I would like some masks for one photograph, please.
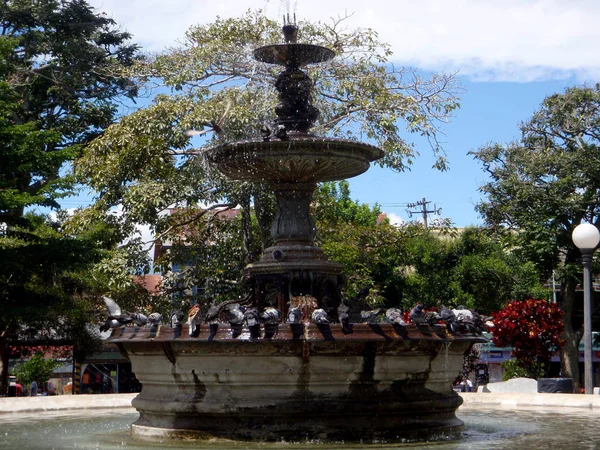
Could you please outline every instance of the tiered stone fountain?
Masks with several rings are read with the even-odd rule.
[[[261,260],[245,268],[249,305],[260,310],[274,306],[282,312],[280,322],[259,327],[235,326],[216,321],[201,325],[198,336],[190,336],[186,324],[180,329],[164,325],[147,329],[128,327],[115,330],[111,339],[131,361],[133,370],[144,387],[133,403],[141,417],[132,427],[132,434],[141,438],[170,437],[220,437],[247,440],[297,440],[354,441],[391,440],[458,432],[463,425],[454,413],[463,400],[452,390],[452,382],[462,368],[463,356],[480,337],[471,335],[453,336],[442,326],[371,324],[312,323],[310,314],[316,307],[324,310],[332,322],[337,322],[337,309],[344,301],[340,293],[342,265],[329,261],[313,242],[315,229],[308,210],[317,183],[353,177],[367,170],[371,162],[383,156],[382,150],[364,143],[320,137],[308,133],[319,113],[310,103],[312,82],[301,67],[331,59],[335,53],[324,47],[296,43],[296,25],[283,26],[286,43],[258,48],[254,53],[257,60],[285,67],[275,84],[280,96],[274,130],[263,130],[261,139],[223,144],[209,150],[210,160],[226,175],[234,179],[265,183],[276,193],[279,211],[273,226],[274,246],[266,250]],[[288,308],[299,307],[304,313],[299,323],[286,323]]]

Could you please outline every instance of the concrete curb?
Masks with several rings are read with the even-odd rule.
[[[8,397],[0,398],[0,414],[21,413],[25,412],[48,411],[73,410],[90,409],[115,408],[132,408],[131,403],[132,399],[139,394],[136,393],[132,394],[120,394],[76,395],[42,396],[34,397]]]
[[[596,395],[554,393],[458,393],[463,399],[463,405],[468,406],[482,406],[511,409],[538,407],[567,408],[580,408],[592,411],[600,414],[600,396]]]
[[[600,395],[566,394],[556,394],[546,393],[542,394],[522,393],[459,393],[463,400],[463,405],[467,407],[483,407],[513,409],[537,407],[545,407],[562,409],[567,408],[580,408],[600,414]],[[106,394],[84,395],[65,395],[41,397],[8,397],[0,398],[0,414],[23,413],[27,412],[95,409],[130,408],[134,411],[130,403],[138,394]]]

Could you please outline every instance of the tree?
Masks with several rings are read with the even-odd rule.
[[[75,191],[74,178],[62,175],[61,170],[81,154],[83,147],[113,121],[117,113],[117,99],[123,96],[133,98],[137,93],[137,87],[123,72],[123,67],[133,63],[137,46],[128,43],[129,35],[116,30],[112,19],[96,14],[84,0],[5,0],[0,3],[0,136],[2,140],[0,174],[0,308],[3,312],[0,322],[0,392],[4,392],[7,385],[8,346],[26,329],[64,329],[65,337],[81,329],[89,315],[83,305],[74,300],[83,298],[81,288],[86,280],[82,274],[102,253],[95,245],[114,244],[115,234],[105,227],[106,234],[94,234],[98,227],[90,227],[86,234],[93,239],[78,239],[40,214],[26,213],[26,209],[38,206],[59,209],[57,200]]]
[[[564,93],[548,96],[532,118],[520,126],[521,134],[519,141],[504,145],[498,144],[486,145],[473,153],[490,176],[490,181],[480,189],[488,197],[477,206],[488,224],[498,230],[508,230],[517,247],[517,253],[535,263],[545,280],[555,273],[558,278],[560,291],[559,302],[564,315],[564,347],[560,350],[562,375],[573,378],[579,386],[578,347],[583,331],[574,317],[575,289],[580,279],[580,251],[572,244],[571,236],[573,229],[584,220],[598,226],[600,206],[600,125],[600,85],[592,87],[575,87],[566,89]]]
[[[525,299],[533,295],[546,293],[539,281],[539,275],[532,263],[521,261],[498,237],[484,229],[472,227],[453,235],[441,235],[425,229],[406,240],[405,278],[403,291],[405,308],[420,302],[429,305],[464,306],[475,309],[484,314],[488,314],[500,308],[511,299]]]
[[[26,386],[29,386],[33,381],[37,381],[38,383],[43,385],[45,383],[51,378],[56,368],[63,364],[53,358],[45,358],[43,352],[37,352],[27,361],[16,366],[14,372],[18,380]]]
[[[493,344],[498,347],[513,347],[512,355],[516,360],[516,364],[525,371],[528,377],[537,378],[545,376],[548,371],[552,355],[562,347],[561,335],[564,328],[562,320],[563,315],[558,305],[549,303],[542,299],[529,299],[524,301],[514,301],[509,303],[501,310],[493,313],[494,324],[493,333]]]
[[[251,50],[262,45],[278,43],[282,40],[279,25],[259,12],[249,12],[238,19],[217,19],[213,24],[191,27],[182,46],[138,63],[131,72],[149,85],[154,83],[171,90],[171,95],[157,95],[150,106],[138,110],[111,127],[89,147],[76,165],[76,175],[99,193],[97,202],[75,220],[74,227],[105,219],[107,210],[121,204],[125,213],[120,218],[124,235],[133,232],[135,224],[149,224],[159,239],[176,239],[181,229],[191,223],[194,217],[162,214],[169,207],[180,209],[197,208],[199,204],[227,207],[242,206],[244,261],[252,261],[258,256],[249,250],[265,248],[270,238],[273,198],[262,185],[233,182],[220,176],[204,159],[205,149],[192,148],[190,129],[201,136],[199,143],[207,145],[259,136],[260,127],[273,121],[277,99],[273,85],[280,68],[258,63],[253,59]],[[329,64],[308,66],[308,71],[315,84],[313,101],[322,114],[313,131],[317,134],[370,140],[385,150],[385,156],[379,163],[396,170],[405,169],[415,155],[414,147],[403,138],[401,126],[430,138],[438,167],[445,168],[445,158],[437,142],[438,128],[458,106],[455,76],[434,75],[428,81],[407,69],[398,69],[384,65],[391,53],[387,45],[380,43],[372,30],[345,31],[343,17],[328,24],[299,23],[300,40],[337,49],[339,55]],[[253,233],[251,225],[254,220],[259,232]],[[206,213],[197,210],[198,218]],[[215,128],[213,122],[223,124]]]

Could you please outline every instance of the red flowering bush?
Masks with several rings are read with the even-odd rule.
[[[561,337],[564,327],[562,320],[563,313],[556,304],[551,304],[542,299],[531,299],[523,301],[513,301],[507,304],[503,309],[492,314],[494,323],[493,336],[493,344],[498,347],[513,347],[512,356],[516,359],[518,364],[530,377],[537,378],[544,375],[548,368],[552,356],[563,344]]]

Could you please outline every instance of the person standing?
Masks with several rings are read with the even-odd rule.
[[[38,385],[36,380],[35,380],[31,383],[30,388],[30,396],[35,397],[37,397],[38,391]]]

